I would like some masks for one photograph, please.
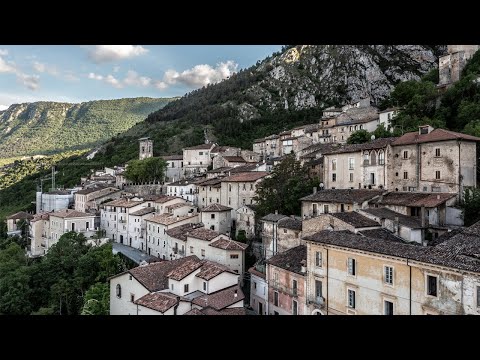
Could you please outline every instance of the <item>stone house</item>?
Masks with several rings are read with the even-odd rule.
[[[128,213],[128,245],[144,252],[147,248],[146,239],[146,235],[145,220],[152,215],[155,211],[155,207],[143,207],[138,210]]]
[[[253,239],[257,233],[256,229],[255,212],[255,205],[244,205],[236,210],[236,236],[238,236],[240,232],[244,232],[247,239]]]
[[[215,144],[202,144],[196,146],[185,148],[183,150],[183,165],[185,172],[185,176],[190,176],[194,174],[205,173],[212,162],[210,152],[215,146]]]
[[[167,184],[167,195],[173,197],[179,197],[186,200],[191,203],[196,204],[196,182],[191,180],[185,179],[177,181]]]
[[[196,187],[197,205],[200,210],[210,205],[215,204],[221,204],[221,186],[222,178],[216,178],[209,179],[198,182],[196,182]]]
[[[302,218],[291,215],[291,216],[280,219],[277,224],[278,226],[278,234],[277,253],[280,253],[297,246],[301,244],[302,224]]]
[[[185,171],[183,165],[183,154],[178,155],[162,156],[162,158],[166,161],[167,165],[165,176],[165,181],[170,182],[174,182],[183,179],[185,176]]]
[[[268,259],[278,253],[278,248],[279,234],[278,223],[281,219],[288,218],[288,216],[282,214],[278,214],[278,210],[274,213],[268,214],[260,219],[259,222],[261,226],[261,232],[263,252],[263,258]]]
[[[58,242],[59,238],[66,233],[72,231],[83,234],[87,239],[95,234],[96,229],[94,225],[96,216],[95,214],[78,212],[78,211],[70,209],[64,209],[56,212],[49,213],[49,228],[48,241],[45,250],[47,251],[53,245]]]
[[[303,223],[303,227],[302,236],[308,236],[323,230],[348,230],[354,233],[366,230],[377,229],[381,227],[379,222],[373,220],[361,214],[358,211],[342,212],[322,214],[316,217],[304,220]]]
[[[21,235],[22,231],[21,224],[24,224],[25,228],[25,232],[27,232],[30,222],[34,217],[33,215],[22,211],[11,215],[6,218],[7,226],[7,236]]]
[[[222,179],[221,184],[221,190],[220,203],[225,206],[232,207],[232,216],[236,215],[233,212],[233,211],[247,204],[254,204],[254,198],[257,186],[268,173],[259,171],[251,171],[253,172],[238,173]]]
[[[35,215],[33,219],[30,220],[29,231],[30,244],[29,249],[27,252],[28,256],[34,257],[44,255],[49,247],[49,236],[51,239],[50,226],[49,213],[41,213]]]
[[[112,200],[120,198],[122,192],[118,188],[114,187],[106,186],[108,187],[102,186],[97,185],[92,187],[77,191],[74,196],[75,196],[75,210],[81,212],[87,212],[91,211],[95,212],[100,210],[100,204],[108,199]]]
[[[229,234],[231,231],[232,220],[231,216],[232,212],[231,213],[232,208],[215,203],[205,207],[201,211],[201,221],[207,229],[210,229],[218,232],[222,234]]]
[[[256,264],[247,271],[250,273],[250,305],[257,315],[267,315],[268,291],[268,285],[266,279],[266,264]]]

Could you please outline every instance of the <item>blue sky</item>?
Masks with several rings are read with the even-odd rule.
[[[43,101],[79,102],[100,99],[109,99],[144,96],[153,97],[166,97],[179,96],[210,83],[215,83],[241,69],[250,66],[272,53],[281,49],[281,45],[89,45],[85,46],[71,45],[58,45],[54,46],[34,45],[4,46],[0,45],[0,110],[14,103]]]

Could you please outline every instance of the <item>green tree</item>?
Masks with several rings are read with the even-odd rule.
[[[384,124],[382,124],[378,126],[377,127],[372,133],[369,133],[374,135],[376,139],[381,138],[386,138],[394,136],[392,132],[391,132],[385,128]]]
[[[109,285],[106,283],[97,283],[92,285],[86,293],[84,299],[84,304],[80,315],[109,315]]]
[[[161,158],[157,157],[153,157],[142,160],[132,160],[128,162],[128,165],[124,175],[127,179],[133,182],[154,182],[163,180],[167,164],[165,160]]]
[[[480,220],[480,188],[475,188],[473,189],[466,189],[464,192],[463,210],[462,213],[464,221],[464,226],[469,226]]]
[[[365,143],[371,140],[371,134],[366,130],[362,129],[354,132],[351,134],[347,141],[347,144],[360,144]]]
[[[313,187],[318,186],[319,182],[317,179],[310,179],[306,168],[301,166],[300,162],[296,161],[293,155],[289,154],[285,158],[281,163],[274,167],[270,176],[264,179],[257,187],[256,194],[254,198],[258,205],[257,210],[257,216],[263,216],[276,210],[281,213],[289,215],[300,215],[301,211],[301,207],[300,198],[311,193]]]

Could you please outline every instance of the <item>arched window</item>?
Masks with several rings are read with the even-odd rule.
[[[368,166],[369,164],[369,155],[368,151],[365,151],[364,154],[364,166]]]
[[[122,285],[118,284],[116,286],[116,294],[117,298],[121,298],[121,286]]]
[[[385,163],[384,153],[385,152],[381,151],[379,153],[379,165],[384,165]]]
[[[377,155],[375,151],[372,151],[370,154],[370,164],[372,165],[376,165],[377,163],[377,158],[376,154]]]

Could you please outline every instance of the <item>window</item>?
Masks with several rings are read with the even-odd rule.
[[[315,254],[315,266],[318,267],[322,267],[322,253],[318,251]]]
[[[337,166],[336,167],[337,163],[337,160],[335,159],[333,160],[332,161],[332,170],[336,170]]]
[[[189,289],[189,284],[184,284],[184,292],[187,293],[188,293]]]
[[[121,298],[121,286],[122,285],[118,284],[116,286],[116,294],[117,298]]]
[[[206,291],[207,287],[207,283],[205,282],[203,282],[203,290]]]
[[[129,275],[129,280],[132,280],[132,275]]]
[[[324,213],[329,213],[329,206],[328,205],[324,205]]]
[[[294,296],[298,295],[297,294],[298,289],[298,285],[297,280],[293,279],[292,282],[292,291]]]
[[[332,182],[336,182],[336,175],[334,172],[332,175]]]
[[[349,158],[348,160],[348,164],[349,166],[348,165],[349,170],[354,170],[354,158]]]
[[[437,286],[438,278],[435,276],[427,275],[427,295],[437,297]]]
[[[205,250],[203,249],[201,249],[201,256],[204,257],[205,257]]]
[[[393,285],[393,267],[387,266],[385,266],[384,269],[384,282],[389,285]]]
[[[215,226],[213,225],[211,225],[210,228],[211,230],[215,230]]]
[[[317,302],[322,296],[322,281],[318,280],[315,280],[315,295]]]
[[[312,204],[312,215],[315,216],[316,216],[318,212],[317,208],[317,204]]]
[[[199,152],[199,155],[202,156],[203,154],[203,152]]]
[[[130,294],[130,301],[133,303],[135,300],[135,295],[134,294]]]
[[[254,189],[253,183],[251,184],[250,185],[250,190],[253,191]]]
[[[228,201],[229,206],[231,203],[231,199],[229,196]]]
[[[243,185],[242,189],[245,190],[246,190],[246,183],[243,183]]]
[[[393,315],[393,303],[390,301],[386,301],[385,299],[384,304],[384,315]]]
[[[190,252],[192,255],[194,251],[192,250],[194,249],[193,246],[190,246]]]
[[[408,151],[403,151],[403,159],[408,159]]]
[[[435,151],[435,155],[436,157],[440,157],[441,156],[440,153],[441,155],[440,148],[436,148]]]
[[[277,291],[275,291],[274,294],[274,305],[277,306],[278,306],[279,302],[279,295]]]
[[[403,178],[406,179],[408,179],[408,172],[405,171],[403,174]]]
[[[239,257],[239,255],[237,254],[231,254],[230,257],[230,259],[238,259]]]
[[[352,182],[353,182],[353,176],[354,174],[353,173],[349,173],[349,181]]]
[[[231,192],[231,184],[229,184],[229,192]]]
[[[370,173],[370,183],[371,185],[375,185],[375,173]]]
[[[171,287],[172,292],[174,289],[174,285],[172,282]]]
[[[215,219],[215,214],[211,214],[211,219]]]
[[[293,300],[292,303],[292,315],[298,315],[298,305],[297,301]]]
[[[254,282],[254,289],[257,289],[257,284],[258,283]]]
[[[436,179],[440,179],[440,171],[435,171],[435,177]]]
[[[356,295],[354,290],[348,289],[348,307],[355,309],[355,300]]]
[[[383,151],[380,151],[379,154],[379,165],[384,165],[385,163],[385,156]]]
[[[359,128],[361,131],[363,129],[363,125],[360,125]]]
[[[348,258],[348,274],[354,276],[356,275],[356,260],[352,258]]]

